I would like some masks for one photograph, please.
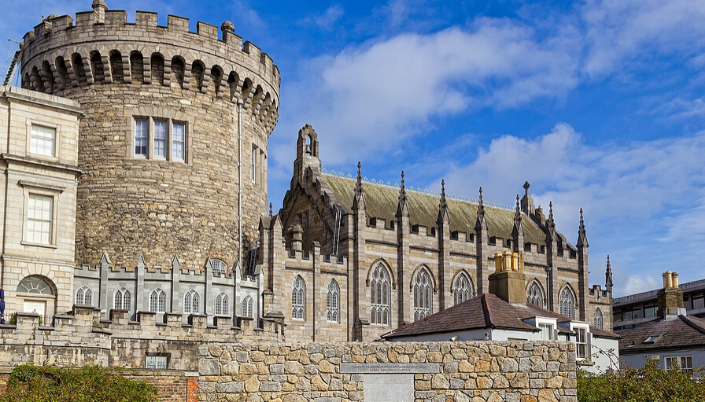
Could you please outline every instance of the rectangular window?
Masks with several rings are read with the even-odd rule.
[[[573,328],[576,333],[576,351],[578,359],[586,359],[589,355],[588,351],[587,336],[587,330],[584,328]]]
[[[257,167],[257,147],[253,145],[252,149],[251,160],[251,178],[253,183],[256,183]]]
[[[145,368],[152,369],[163,370],[167,368],[167,356],[146,356]]]
[[[555,333],[554,326],[549,324],[539,324],[539,327],[541,331],[541,339],[544,340],[555,340]]]
[[[183,161],[185,160],[185,124],[181,123],[173,123],[172,138],[172,156],[174,160]]]
[[[667,371],[672,370],[681,370],[689,373],[693,372],[692,360],[692,356],[673,356],[669,357],[665,357],[665,368]]]
[[[54,200],[52,196],[48,196],[36,194],[29,194],[27,220],[27,241],[32,243],[51,244],[52,238],[53,204]]]
[[[649,318],[656,317],[658,305],[654,302],[655,303],[648,303],[644,305],[644,316],[645,318]]]
[[[154,158],[161,158],[166,159],[167,132],[167,121],[155,120],[154,123]]]
[[[149,122],[148,119],[135,119],[135,156],[147,157],[148,143]]]
[[[55,156],[55,142],[56,130],[53,128],[36,125],[32,124],[31,129],[30,152],[34,154],[46,156]]]
[[[692,300],[693,310],[697,310],[705,308],[705,300],[703,297],[703,293],[699,293],[692,296]]]

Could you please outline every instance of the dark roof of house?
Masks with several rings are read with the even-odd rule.
[[[493,294],[483,294],[418,321],[408,324],[381,336],[385,339],[392,339],[398,337],[476,329],[495,328],[509,329],[523,331],[540,331],[537,327],[526,323],[521,320],[536,317],[543,317],[554,318],[559,322],[571,321],[570,318],[529,303],[522,303],[512,304],[505,301]],[[591,327],[590,331],[595,336],[601,337],[618,338],[617,334]],[[572,333],[559,325],[558,330],[563,333]]]
[[[705,345],[705,320],[696,317],[680,315],[677,318],[668,320],[659,319],[630,330],[619,333],[622,337],[619,343],[620,354],[626,354],[663,349],[669,349],[686,348]]]
[[[398,204],[399,188],[388,185],[367,182],[363,182],[367,215],[371,217],[384,219],[388,222],[395,220]],[[410,223],[425,226],[429,228],[436,226],[440,200],[440,195],[423,193],[406,189],[407,201],[410,213]],[[450,230],[474,234],[477,215],[478,204],[452,198],[447,198],[447,208],[450,219]],[[492,207],[485,204],[485,216],[488,226],[490,236],[494,236],[504,239],[511,239],[514,222],[515,211],[501,208]],[[352,179],[329,174],[322,175],[336,198],[347,214],[351,213],[356,181]],[[532,219],[522,212],[522,223],[525,241],[535,244],[546,244],[546,235],[542,228]]]

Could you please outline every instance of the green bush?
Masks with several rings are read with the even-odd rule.
[[[692,402],[705,401],[705,382],[699,380],[698,376],[702,373],[698,368],[692,373],[676,370],[666,371],[657,367],[658,361],[651,360],[641,369],[627,368],[599,375],[595,375],[579,370],[578,375],[578,402]]]
[[[38,367],[30,365],[22,365],[15,368],[10,375],[7,392],[0,395],[0,402],[20,401],[25,402],[53,401],[60,402],[86,402],[90,401],[123,402],[133,401],[142,402],[156,401],[156,389],[146,383],[130,380],[117,374],[114,369],[108,369],[97,366],[87,366],[79,368]]]

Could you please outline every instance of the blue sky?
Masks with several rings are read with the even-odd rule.
[[[159,12],[159,22],[165,25],[167,13],[189,17],[193,31],[198,20],[217,25],[228,19],[235,24],[236,33],[270,53],[282,75],[280,120],[269,141],[269,197],[277,208],[290,182],[297,130],[308,122],[318,131],[324,168],[354,174],[359,159],[365,176],[395,183],[404,169],[407,184],[437,192],[444,177],[448,193],[475,199],[480,185],[488,202],[511,206],[527,179],[536,203],[545,207],[552,201],[558,228],[572,243],[576,242],[580,207],[584,209],[590,248],[591,284],[603,284],[606,255],[611,255],[616,296],[660,287],[662,271],[679,271],[682,283],[705,277],[705,134],[705,0],[544,1],[456,1],[392,0],[385,2],[310,2],[108,0],[109,9],[125,9],[133,22],[135,9]],[[0,36],[18,40],[45,15],[90,10],[91,0],[46,0],[39,8],[34,1],[6,0]],[[8,41],[3,47],[8,55],[13,45]]]

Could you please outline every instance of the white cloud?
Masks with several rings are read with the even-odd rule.
[[[578,63],[566,48],[570,41],[541,41],[536,39],[531,28],[508,20],[482,19],[469,31],[452,28],[428,35],[404,34],[385,40],[347,48],[333,57],[322,57],[306,65],[306,81],[295,83],[282,90],[289,105],[295,105],[295,115],[305,115],[316,129],[329,135],[322,154],[339,163],[349,163],[352,157],[346,150],[354,148],[363,153],[386,149],[428,127],[433,117],[467,110],[471,107],[497,106],[504,107],[515,105],[539,97],[561,95],[576,85],[575,71]],[[286,130],[291,132],[299,127],[299,122]]]
[[[598,76],[611,73],[620,68],[622,63],[631,59],[648,59],[653,53],[670,54],[676,53],[690,57],[697,57],[702,54],[705,40],[705,3],[701,1],[683,0],[662,1],[658,0],[623,0],[619,1],[601,0],[587,0],[582,9],[582,16],[586,29],[586,37],[588,53],[584,68],[590,76]]]
[[[328,30],[332,29],[334,25],[344,14],[344,9],[339,5],[333,5],[327,9],[323,14],[313,17],[312,21],[323,30]]]

